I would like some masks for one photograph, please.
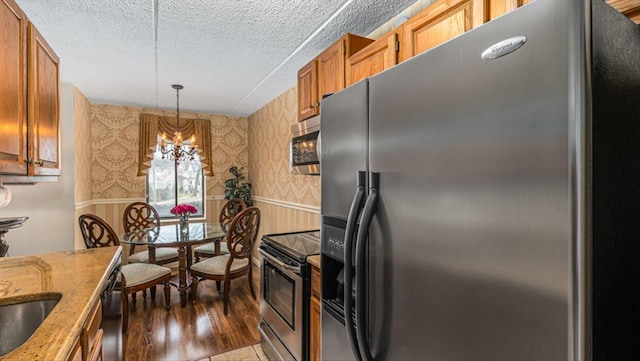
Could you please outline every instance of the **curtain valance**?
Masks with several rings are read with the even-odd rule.
[[[176,130],[176,118],[172,117],[147,114],[140,114],[140,123],[138,169],[138,176],[143,176],[148,174],[156,147],[159,137],[165,132],[167,139],[172,139],[173,135]],[[189,139],[193,135],[195,135],[199,158],[202,166],[203,171],[206,176],[213,176],[213,171],[211,151],[212,147],[211,140],[210,120],[206,119],[184,119],[180,118],[180,129],[185,140]]]

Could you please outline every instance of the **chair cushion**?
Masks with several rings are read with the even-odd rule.
[[[164,247],[155,249],[156,261],[162,261],[176,257],[178,257],[178,251],[174,248],[169,248]],[[146,251],[137,252],[132,255],[128,256],[128,263],[149,263],[149,257],[148,250],[144,250]]]
[[[226,265],[231,255],[226,254],[211,258],[205,260],[194,264],[191,266],[191,270],[194,271],[215,276],[224,275],[225,271]],[[249,266],[249,258],[244,258],[242,259],[235,259],[230,268],[230,271],[233,272]]]
[[[129,264],[122,266],[121,271],[122,274],[125,278],[127,287],[135,286],[158,279],[168,274],[171,274],[171,269],[169,268],[153,264],[143,263],[136,263],[134,264]]]
[[[210,255],[215,255],[215,244],[213,243],[208,243],[196,247],[194,248],[194,252]],[[221,254],[229,254],[229,251],[226,242],[221,242],[220,246],[220,250]]]

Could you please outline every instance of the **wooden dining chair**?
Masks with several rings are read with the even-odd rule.
[[[210,258],[192,265],[190,270],[192,277],[192,297],[194,304],[196,299],[198,283],[203,279],[215,280],[218,286],[220,282],[224,282],[224,291],[223,295],[224,313],[227,316],[230,285],[231,280],[248,274],[249,287],[253,298],[256,299],[252,278],[252,266],[251,262],[252,252],[256,242],[260,224],[260,212],[258,208],[254,207],[249,207],[238,214],[230,224],[229,231],[226,236],[226,241],[229,252],[228,254],[218,256]]]
[[[226,202],[221,209],[219,216],[219,223],[221,228],[225,235],[228,233],[229,226],[235,217],[237,215],[242,211],[247,208],[246,204],[241,198],[235,198]],[[200,258],[208,258],[216,256],[215,248],[215,244],[212,242],[194,248],[195,263],[200,262]],[[229,252],[225,244],[221,244],[220,249],[220,254],[228,254]]]
[[[88,249],[104,247],[119,246],[119,240],[112,228],[103,220],[98,216],[91,214],[81,214],[78,220],[81,232],[86,248]],[[121,267],[121,263],[119,260],[118,262],[109,276],[101,292],[100,296],[102,300],[114,290],[118,284]]]
[[[82,236],[87,249],[103,247],[119,246],[119,240],[115,232],[103,219],[93,214],[83,214],[79,216],[78,220]]]
[[[125,209],[123,215],[123,223],[125,232],[129,232],[149,228],[160,227],[160,218],[158,213],[154,207],[147,203],[143,202],[135,202],[128,205]],[[163,265],[178,261],[178,253],[177,249],[168,247],[159,247],[155,249],[156,264]],[[135,246],[131,244],[128,260],[129,263],[149,263],[149,255],[148,251],[135,252]]]
[[[128,328],[128,317],[129,313],[128,304],[128,295],[149,288],[155,287],[155,285],[162,283],[164,286],[164,297],[165,307],[167,311],[170,309],[170,291],[171,269],[166,267],[147,263],[135,263],[122,266],[121,273],[121,286],[122,312],[122,334],[126,333]]]
[[[157,284],[164,283],[165,308],[169,311],[170,293],[169,282],[171,278],[171,269],[154,264],[142,263],[122,265],[118,276],[114,280],[114,286],[111,288],[119,288],[121,292],[123,322],[122,329],[123,333],[127,333],[128,321],[128,295],[147,288],[153,287]],[[117,235],[111,226],[101,218],[92,214],[82,214],[78,220],[84,242],[88,249],[101,247],[118,246],[119,242]],[[155,294],[152,292],[152,299],[155,299]]]

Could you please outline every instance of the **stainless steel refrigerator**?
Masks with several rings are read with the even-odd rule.
[[[495,360],[628,359],[640,356],[640,28],[601,0],[587,1],[538,0],[329,97],[322,101],[322,182],[322,360]]]

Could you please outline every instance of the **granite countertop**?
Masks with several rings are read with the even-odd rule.
[[[321,256],[319,255],[315,255],[307,257],[307,262],[313,266],[314,266],[319,269],[321,269]]]
[[[119,260],[122,247],[106,247],[87,250],[69,251],[29,256],[0,258],[0,305],[16,303],[15,300],[27,301],[40,298],[39,295],[56,293],[61,295],[60,300],[49,315],[31,337],[20,347],[0,358],[4,361],[13,360],[66,360],[72,349],[91,310],[91,306],[99,299],[101,290],[105,283],[109,273]]]

